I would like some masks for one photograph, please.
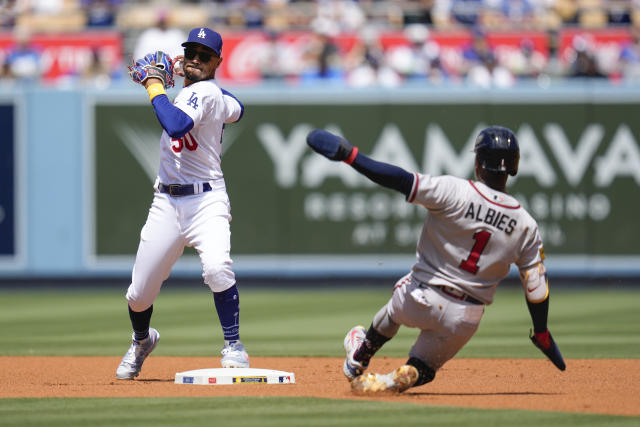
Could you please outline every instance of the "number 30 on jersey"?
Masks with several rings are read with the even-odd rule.
[[[182,138],[175,139],[177,138],[171,138],[172,144],[171,149],[176,153],[180,153],[185,146],[189,151],[195,151],[199,145],[195,139],[190,133],[186,133]]]

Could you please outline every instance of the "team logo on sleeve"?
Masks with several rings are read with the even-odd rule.
[[[198,97],[197,97],[195,92],[192,92],[192,93],[188,101],[187,100],[187,105],[192,107],[193,109],[197,109],[198,107]]]

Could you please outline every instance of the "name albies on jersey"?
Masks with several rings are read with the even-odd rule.
[[[453,286],[476,297],[486,303],[492,303],[496,285],[509,274],[511,263],[521,269],[528,268],[542,261],[542,242],[536,221],[519,204],[512,196],[493,189],[482,183],[450,176],[435,176],[414,174],[414,187],[407,201],[426,207],[429,211],[417,247],[417,261],[413,268],[414,277],[423,282],[434,285]]]

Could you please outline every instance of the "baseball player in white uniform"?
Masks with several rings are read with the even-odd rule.
[[[565,369],[564,361],[547,327],[549,290],[544,263],[543,246],[536,222],[506,191],[507,177],[518,173],[519,147],[515,136],[508,128],[493,126],[482,130],[476,140],[475,181],[448,176],[434,176],[408,172],[401,168],[373,160],[362,154],[345,139],[322,130],[314,130],[307,138],[308,144],[316,151],[332,160],[343,160],[376,183],[402,192],[408,201],[425,207],[428,212],[417,247],[417,259],[410,272],[396,283],[392,296],[374,317],[370,327],[357,326],[351,329],[344,339],[346,355],[342,370],[356,392],[400,392],[432,381],[437,371],[465,345],[477,330],[485,305],[491,304],[497,284],[509,274],[511,264],[515,264],[519,269],[524,292],[533,323],[532,341],[561,370]],[[387,374],[364,373],[371,358],[384,343],[395,336],[401,325],[421,329],[405,365]]]
[[[126,294],[133,331],[132,343],[117,369],[116,376],[120,379],[132,379],[138,376],[145,359],[157,345],[160,335],[150,324],[153,305],[163,283],[169,276],[171,268],[182,254],[185,246],[195,247],[202,263],[204,281],[211,290],[224,337],[221,364],[224,368],[249,367],[249,358],[239,338],[239,298],[230,256],[230,205],[221,168],[221,152],[224,124],[236,122],[242,118],[244,107],[233,95],[219,87],[214,80],[216,69],[221,64],[222,37],[210,28],[195,28],[190,33],[184,47],[184,56],[176,58],[181,63],[185,83],[172,104],[164,91],[172,79],[173,61],[161,52],[149,55],[135,63],[131,70],[132,78],[145,86],[163,131],[160,141],[161,157],[159,171],[154,187],[155,193],[146,223],[142,229],[131,282]]]

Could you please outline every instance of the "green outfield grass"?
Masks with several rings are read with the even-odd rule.
[[[0,399],[0,425],[94,426],[109,425],[184,425],[193,426],[217,424],[275,426],[436,425],[459,426],[479,425],[504,426],[615,426],[640,425],[640,418],[545,412],[482,410],[425,406],[409,404],[300,398],[228,398],[116,399]],[[0,290],[0,355],[100,355],[121,356],[130,342],[130,327],[123,290],[42,290],[22,291]],[[345,333],[355,324],[369,325],[372,317],[390,295],[390,289],[370,288],[331,288],[316,290],[281,289],[248,287],[241,290],[241,336],[252,356],[343,356],[342,341]],[[637,310],[640,290],[618,289],[559,288],[552,291],[549,325],[566,358],[638,358],[640,345]],[[222,338],[211,295],[205,288],[180,291],[173,285],[161,293],[155,304],[152,325],[161,331],[163,340],[153,355],[176,356],[219,356]],[[521,288],[505,287],[498,290],[495,303],[488,307],[478,332],[457,357],[512,357],[543,358],[528,340],[530,321]],[[400,333],[380,351],[379,356],[405,356],[418,331],[402,328]]]
[[[448,407],[428,407],[413,404],[301,398],[260,397],[230,398],[218,398],[91,399],[0,399],[0,426],[45,426],[50,427],[93,426],[199,426],[259,426],[263,427],[304,426],[350,427],[355,426],[428,426],[466,427],[473,426],[512,427],[637,426],[638,418],[566,413],[559,413],[505,410],[484,410]]]
[[[0,355],[121,355],[130,342],[130,325],[123,291],[84,291],[75,289],[62,291],[0,291]],[[263,289],[250,287],[241,291],[241,336],[253,356],[343,356],[342,341],[346,332],[355,324],[369,325],[374,314],[388,300],[390,290],[377,288],[307,290],[285,289]],[[638,331],[637,304],[640,292],[632,290],[611,290],[563,289],[553,290],[550,308],[549,325],[566,358],[639,358],[640,338]],[[155,304],[152,325],[162,332],[163,342],[153,354],[169,356],[218,356],[222,338],[211,295],[205,288],[178,292],[175,287],[162,291]],[[531,323],[522,292],[518,287],[498,290],[494,304],[488,306],[478,332],[456,357],[544,357],[529,343],[528,334]],[[405,356],[418,331],[401,327],[400,334],[382,348],[380,355]]]

